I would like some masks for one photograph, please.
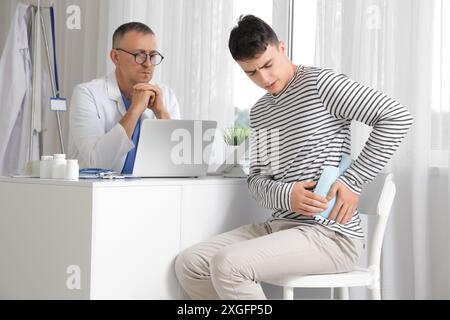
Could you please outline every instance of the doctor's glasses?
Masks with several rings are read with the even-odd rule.
[[[135,60],[136,63],[140,64],[144,64],[147,60],[147,55],[150,59],[150,63],[155,66],[160,64],[164,58],[159,52],[155,51],[149,53],[143,52],[132,53],[120,48],[115,48],[115,50],[121,51],[129,54],[134,56]]]

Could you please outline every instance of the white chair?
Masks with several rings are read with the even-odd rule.
[[[379,174],[372,183],[364,187],[359,200],[358,210],[361,214],[376,215],[376,223],[372,235],[368,235],[368,245],[367,249],[368,263],[368,267],[364,268],[360,267],[355,267],[353,271],[344,273],[309,275],[303,275],[266,280],[264,282],[283,287],[283,299],[290,300],[294,300],[294,288],[337,288],[339,299],[349,299],[349,287],[360,287],[364,286],[369,288],[372,299],[381,300],[380,285],[380,262],[382,245],[385,229],[395,195],[396,191],[395,185],[392,180],[392,174]]]

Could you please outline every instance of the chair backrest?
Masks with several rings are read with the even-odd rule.
[[[392,179],[392,174],[388,174],[380,173],[372,182],[364,187],[361,193],[359,201],[358,210],[360,214],[376,215],[377,220],[372,234],[369,239],[368,244],[369,266],[379,266],[380,263],[382,244],[387,223],[396,191],[395,185]]]

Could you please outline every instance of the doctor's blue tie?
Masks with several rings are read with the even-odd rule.
[[[124,174],[132,174],[138,145],[140,132],[140,127],[141,123],[140,118],[139,118],[132,136],[132,140],[135,146],[135,147],[128,152],[122,172]],[[124,102],[126,110],[128,111],[129,107],[130,107],[131,103],[126,97],[122,95],[122,98]]]

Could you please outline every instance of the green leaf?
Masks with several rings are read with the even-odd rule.
[[[247,139],[249,135],[249,128],[236,127],[232,127],[227,129],[226,129],[224,133],[224,140],[226,144],[235,146],[239,145]]]

